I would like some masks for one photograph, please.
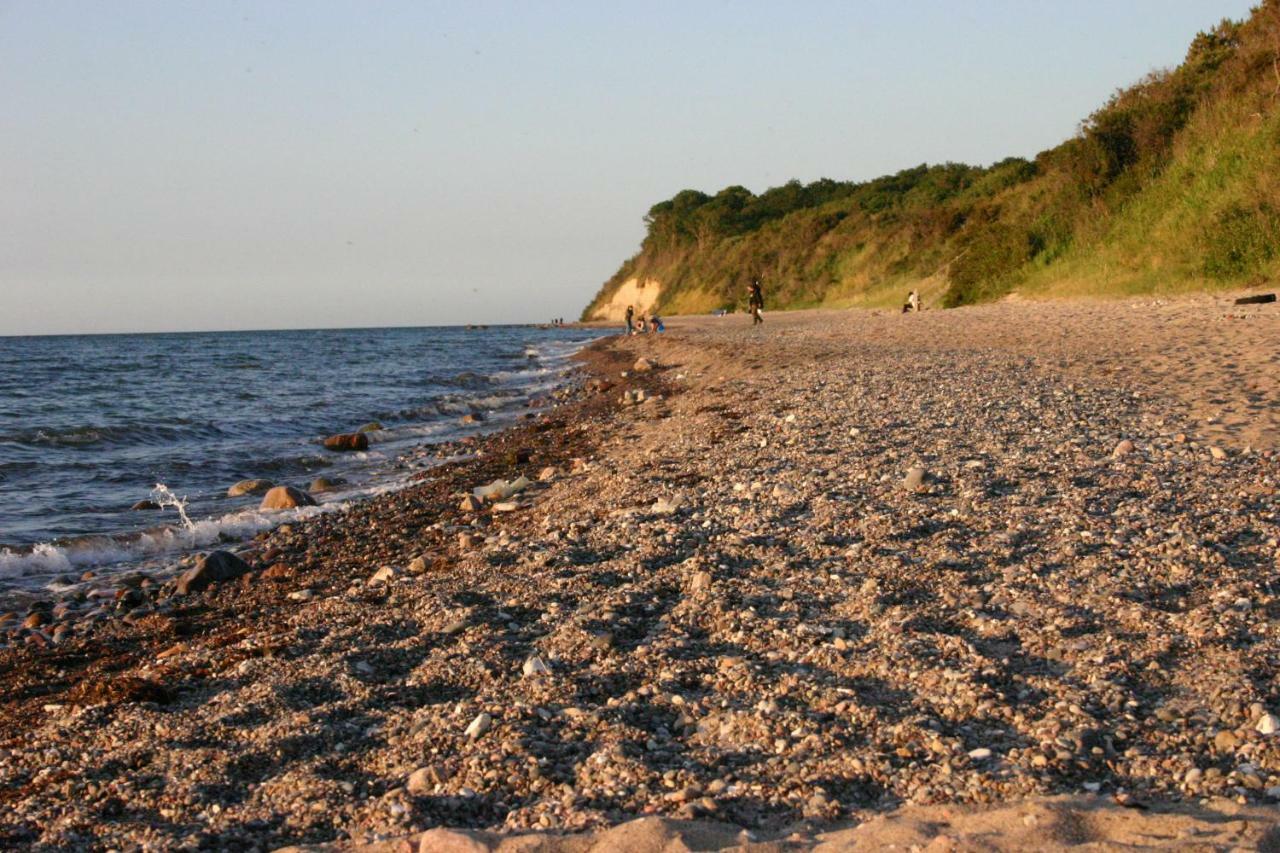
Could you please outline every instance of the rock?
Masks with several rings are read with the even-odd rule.
[[[476,424],[484,422],[485,418],[483,414],[479,412],[473,412],[462,416],[461,421],[464,424]]]
[[[250,566],[234,554],[226,551],[213,551],[199,558],[194,566],[178,578],[176,586],[176,595],[185,595],[203,590],[216,583],[221,583],[241,577],[251,571]]]
[[[468,495],[462,499],[458,509],[464,512],[476,512],[480,510],[483,505],[480,499],[473,495]]]
[[[651,506],[651,513],[658,515],[670,515],[676,512],[679,508],[679,503],[673,500],[665,498],[660,498]]]
[[[481,540],[476,535],[464,532],[459,534],[458,538],[459,548],[463,550],[470,550],[476,547]]]
[[[317,505],[315,501],[309,494],[291,486],[275,486],[265,494],[260,506],[261,510],[277,510]]]
[[[287,579],[293,575],[293,568],[286,563],[279,562],[272,565],[263,572],[261,576],[264,580],[279,581]]]
[[[412,772],[406,781],[405,788],[410,794],[429,794],[438,785],[447,780],[449,774],[442,767],[430,765],[418,769]]]
[[[1240,745],[1240,739],[1235,733],[1229,730],[1222,730],[1214,737],[1214,745],[1217,750],[1221,752],[1230,752],[1235,750]]]
[[[1215,460],[1220,461],[1227,458],[1227,454],[1225,450],[1218,446],[1211,446],[1208,448],[1211,457]]]
[[[156,502],[149,499],[144,499],[138,501],[129,508],[134,511],[153,510],[158,510],[162,507]]]
[[[912,492],[918,492],[923,490],[927,472],[923,467],[917,466],[910,467],[904,477],[902,483],[902,487],[906,490]]]
[[[423,833],[420,837],[416,853],[489,853],[492,849],[490,845],[479,840],[464,831],[450,829],[443,827],[437,827]]]
[[[968,752],[968,756],[975,761],[984,761],[992,757],[992,751],[988,748],[976,748]]]
[[[1256,731],[1264,735],[1271,735],[1280,730],[1280,718],[1272,714],[1268,713],[1262,715],[1257,722],[1254,727]]]
[[[340,478],[334,478],[318,477],[310,483],[308,490],[311,493],[322,493],[334,490],[338,487],[347,484],[347,480]]]
[[[253,494],[262,494],[270,490],[275,485],[273,481],[266,479],[257,478],[255,479],[247,479],[239,481],[227,489],[227,497],[236,497]]]
[[[347,434],[338,434],[330,436],[323,441],[323,446],[327,449],[338,452],[347,452],[366,451],[369,446],[368,436],[364,433],[351,433]]]
[[[356,433],[365,433],[378,432],[384,429],[383,425],[380,422],[372,421],[363,425],[357,429]]]
[[[535,655],[528,658],[524,663],[522,669],[522,674],[527,677],[547,674],[551,672],[550,668],[540,656]]]
[[[520,508],[520,504],[513,502],[498,502],[492,505],[493,512],[499,513],[512,512],[517,510]]]
[[[49,615],[42,611],[36,611],[29,614],[22,623],[24,627],[33,629],[41,627],[49,623]]]
[[[690,580],[690,591],[694,593],[702,592],[711,588],[713,581],[713,577],[711,573],[707,571],[700,571],[693,574]]]
[[[419,556],[412,559],[406,569],[412,574],[420,574],[426,572],[428,568],[428,562],[425,556]]]
[[[384,584],[389,583],[395,580],[397,576],[397,570],[390,566],[383,566],[369,578],[368,584]]]
[[[653,371],[656,366],[655,362],[647,358],[642,357],[637,360],[633,366],[633,371],[637,373],[644,373]]]
[[[546,466],[538,473],[538,480],[544,482],[551,480],[557,475],[557,469],[553,466]]]
[[[1117,444],[1113,450],[1112,455],[1115,458],[1126,456],[1134,452],[1135,446],[1132,440],[1124,439]]]
[[[473,719],[464,732],[468,738],[473,740],[478,738],[487,732],[492,726],[492,716],[486,712],[482,712]]]
[[[314,598],[314,591],[308,588],[288,593],[288,599],[296,601],[308,601]]]

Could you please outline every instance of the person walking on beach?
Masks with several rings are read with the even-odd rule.
[[[632,334],[634,330],[633,324],[634,310],[633,306],[629,305],[626,310],[625,314],[626,328],[628,336]]]
[[[753,279],[749,292],[749,306],[753,319],[753,326],[763,323],[762,308],[763,310],[763,295],[761,285],[759,279]]]

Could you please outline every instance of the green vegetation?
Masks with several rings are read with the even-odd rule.
[[[1265,0],[1245,22],[1225,21],[1194,39],[1181,66],[1155,73],[1117,94],[1083,123],[1077,136],[1028,160],[1013,157],[984,168],[960,164],[924,165],[862,183],[821,180],[806,185],[796,181],[756,194],[734,185],[712,195],[687,189],[649,209],[642,247],[603,287],[583,317],[590,317],[628,278],[654,279],[662,283],[658,309],[669,314],[741,307],[751,277],[763,279],[770,308],[896,304],[914,286],[930,304],[951,307],[999,298],[1011,292],[1050,296],[1132,294],[1233,286],[1276,275],[1280,266],[1280,0]]]

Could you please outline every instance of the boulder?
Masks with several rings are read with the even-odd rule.
[[[226,551],[214,551],[199,558],[194,566],[182,575],[177,582],[176,589],[177,595],[185,595],[205,589],[213,584],[235,579],[251,571],[251,567],[234,554]]]
[[[316,501],[308,494],[291,486],[276,486],[268,491],[265,495],[260,506],[261,510],[277,510],[316,505]]]
[[[358,428],[357,433],[366,433],[382,431],[384,428],[380,422],[374,421],[367,423]]]
[[[272,489],[275,485],[271,480],[255,478],[242,480],[228,488],[227,493],[228,497],[236,497],[253,494],[262,494]]]
[[[346,485],[347,480],[340,478],[335,478],[317,477],[309,486],[308,491],[312,493],[321,493],[333,490],[340,486]]]
[[[923,467],[917,466],[909,468],[903,479],[902,483],[904,490],[912,492],[918,492],[923,490],[927,472]]]
[[[159,504],[152,500],[144,499],[137,502],[131,506],[131,510],[139,511],[146,510],[157,510],[161,508]]]
[[[326,449],[338,452],[347,452],[366,451],[369,446],[368,436],[364,433],[350,433],[333,435],[325,439],[323,444]]]

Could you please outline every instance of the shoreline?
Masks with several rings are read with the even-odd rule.
[[[579,398],[529,423],[476,441],[484,456],[426,472],[420,485],[258,537],[252,580],[215,586],[162,615],[107,631],[105,646],[0,653],[4,841],[55,846],[330,844],[412,838],[436,825],[503,832],[602,830],[646,814],[664,818],[645,833],[673,832],[671,820],[708,820],[808,848],[827,833],[889,813],[915,821],[911,844],[935,840],[948,807],[962,835],[970,808],[1003,806],[1008,846],[1031,805],[1055,794],[1087,799],[1032,807],[1076,815],[1105,841],[1137,806],[1152,806],[1144,831],[1235,832],[1243,844],[1275,826],[1280,750],[1265,718],[1280,713],[1269,662],[1280,657],[1275,588],[1276,454],[1208,441],[1176,389],[1154,389],[1136,332],[1089,379],[1062,365],[1118,329],[1181,334],[1195,317],[1009,306],[912,318],[768,315],[762,334],[727,322],[672,319],[661,337],[605,338],[583,350],[589,376]],[[554,466],[558,472],[499,511],[458,506],[471,488]],[[1217,353],[1234,340],[1206,320],[1192,351]],[[1274,332],[1277,315],[1260,310],[1254,335]],[[1097,340],[1069,339],[1075,324],[1098,329]],[[634,373],[638,356],[656,360],[656,370]],[[1196,818],[1162,820],[1168,807]]]

